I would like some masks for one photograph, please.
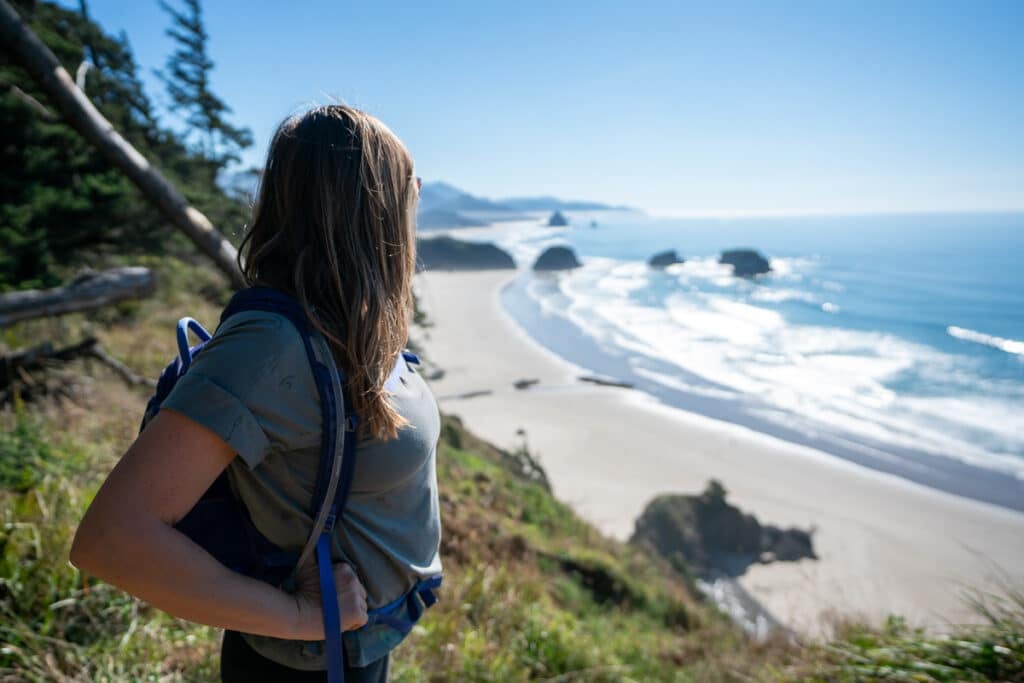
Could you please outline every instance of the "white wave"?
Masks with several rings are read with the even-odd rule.
[[[570,321],[606,351],[630,361],[637,373],[670,388],[701,395],[764,402],[763,416],[811,433],[822,430],[949,457],[1024,477],[1024,436],[1015,406],[1024,401],[1024,389],[979,378],[974,360],[883,333],[823,326],[790,324],[779,312],[756,304],[793,300],[813,302],[829,313],[838,312],[838,305],[800,289],[800,285],[778,288],[750,283],[735,278],[713,258],[690,259],[669,271],[674,291],[663,300],[658,292],[666,283],[642,263],[597,257],[584,260],[584,267],[559,275],[555,289],[549,279],[543,286],[527,288],[546,315],[558,315]],[[1024,356],[1024,342],[999,338],[951,326],[949,335]],[[909,396],[888,387],[905,373],[942,394],[934,398]],[[644,357],[679,367],[684,372],[660,374],[644,367]],[[786,261],[787,273],[805,273],[815,268],[816,261],[795,259]],[[703,379],[715,387],[683,379],[688,374]],[[843,287],[822,284],[824,291],[839,292]],[[650,300],[638,295],[652,287]]]
[[[798,257],[772,257],[769,262],[771,267],[771,275],[773,279],[799,282],[803,279],[806,273],[818,267],[819,259],[804,258]]]
[[[1024,355],[1024,341],[1007,339],[987,334],[964,328],[953,326],[949,326],[946,331],[949,335],[959,339],[984,345],[1001,350],[1007,353],[1018,355]]]
[[[614,265],[607,274],[597,280],[596,285],[599,290],[613,294],[627,295],[631,292],[642,288],[649,283],[649,271],[645,264],[638,262],[629,262],[618,265]]]
[[[717,258],[688,258],[683,264],[669,272],[676,274],[679,282],[685,288],[689,288],[696,284],[698,285],[703,281],[708,282],[719,288],[732,288],[742,286],[745,282],[738,278],[734,277],[732,267],[728,265],[719,263]]]
[[[770,303],[780,303],[788,301],[801,301],[814,304],[818,303],[818,298],[814,295],[808,292],[792,289],[783,289],[761,288],[754,291],[750,296],[752,300]]]

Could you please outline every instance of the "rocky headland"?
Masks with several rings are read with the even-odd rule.
[[[636,522],[631,542],[652,547],[679,569],[692,572],[701,577],[741,576],[751,564],[816,558],[811,531],[794,528],[783,529],[759,522],[753,515],[745,513],[726,500],[727,492],[720,482],[711,479],[703,493],[696,495],[674,494],[660,495],[649,502]]]
[[[417,270],[440,270],[457,271],[480,270],[515,269],[515,262],[511,255],[492,243],[474,243],[443,236],[429,239],[418,239],[417,244]]]

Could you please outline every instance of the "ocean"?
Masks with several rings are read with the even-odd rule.
[[[964,214],[743,218],[657,218],[630,212],[569,213],[568,228],[548,228],[542,221],[499,225],[487,230],[458,231],[459,235],[498,243],[514,255],[522,270],[501,296],[507,310],[536,341],[589,372],[631,383],[667,404],[745,426],[938,489],[1019,510],[1024,509],[1024,214]],[[772,273],[753,280],[738,279],[716,261],[721,249],[754,247],[770,258]],[[527,266],[550,244],[570,244],[584,265],[580,268],[555,274],[534,274]],[[651,254],[673,248],[686,261],[659,271],[645,264]]]

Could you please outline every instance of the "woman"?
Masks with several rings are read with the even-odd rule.
[[[348,500],[333,537],[332,558],[343,630],[359,629],[366,621],[368,610],[397,600],[420,580],[439,573],[440,526],[434,469],[440,417],[430,391],[400,353],[407,340],[415,257],[414,217],[419,185],[408,150],[378,119],[344,105],[322,106],[282,122],[271,143],[251,226],[243,241],[244,272],[251,285],[268,286],[291,295],[303,307],[321,345],[347,377],[345,386],[359,421],[358,457]],[[302,567],[293,593],[230,571],[174,527],[226,467],[231,485],[260,532],[277,546],[294,551],[303,546],[313,525],[310,510],[318,469],[321,433],[318,394],[301,335],[289,321],[273,312],[247,311],[227,318],[105,481],[78,528],[70,555],[74,565],[174,615],[225,629],[221,668],[223,681],[326,680],[320,642],[324,636],[315,566]],[[364,643],[346,662],[346,681],[386,681],[389,644]]]

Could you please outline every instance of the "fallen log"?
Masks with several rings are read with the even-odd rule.
[[[181,193],[140,153],[115,130],[79,88],[51,51],[25,24],[14,9],[4,0],[0,0],[0,41],[6,53],[36,81],[66,121],[133,182],[141,191],[174,225],[185,233],[229,278],[236,287],[244,287],[246,283],[238,264],[236,249],[212,224],[206,216],[189,204]]]
[[[78,359],[94,359],[109,367],[128,384],[136,386],[156,387],[156,381],[137,374],[120,361],[112,357],[104,350],[95,337],[90,336],[79,342],[65,347],[55,348],[50,342],[0,355],[0,405],[6,404],[14,395],[16,390],[27,390],[31,393],[47,393],[45,375],[42,380],[37,380],[32,374],[58,366],[63,363]]]
[[[155,289],[155,277],[150,269],[142,267],[122,267],[99,272],[89,272],[78,277],[70,285],[44,290],[24,290],[0,295],[0,328],[24,320],[90,310],[110,305],[126,299],[139,298],[151,295]]]

